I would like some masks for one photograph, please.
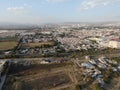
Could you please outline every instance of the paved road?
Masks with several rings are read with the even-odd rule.
[[[2,90],[2,87],[6,79],[6,74],[2,76],[1,79],[0,86],[0,90]]]
[[[2,88],[6,79],[7,74],[4,74],[4,75],[0,77],[1,79],[0,86],[0,90],[2,90]],[[11,64],[11,62],[9,62],[8,67],[9,68]]]

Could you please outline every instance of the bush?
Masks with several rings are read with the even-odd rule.
[[[82,86],[80,85],[76,85],[76,90],[82,90]]]
[[[101,84],[98,83],[94,84],[94,85],[92,90],[105,90],[99,85]]]

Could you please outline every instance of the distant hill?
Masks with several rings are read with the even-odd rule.
[[[16,29],[21,30],[28,30],[31,29],[29,30],[36,28],[37,26],[38,25],[27,24],[23,24],[9,23],[0,23],[0,30],[18,30]]]
[[[120,22],[90,22],[92,23],[88,22],[65,22],[63,23],[53,23],[39,24],[26,24],[12,23],[0,23],[0,30],[30,30],[39,29],[40,30],[42,28],[46,28],[44,29],[48,28],[52,28],[56,27],[69,25],[70,26],[74,25],[78,25],[78,24],[84,27],[84,26],[93,27],[106,27],[111,28],[109,27],[114,28],[120,28]]]

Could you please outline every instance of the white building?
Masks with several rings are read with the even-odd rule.
[[[110,48],[120,48],[120,42],[116,41],[109,41],[109,43],[108,43]]]

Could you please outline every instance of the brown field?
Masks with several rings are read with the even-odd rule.
[[[35,72],[36,73],[43,72],[41,73],[46,72],[48,72],[54,69],[61,68],[65,68],[66,65],[66,67],[70,65],[71,65],[71,63],[65,64],[67,63],[62,63],[60,64],[45,64],[35,65],[27,66],[19,65],[15,66],[17,65],[12,65],[12,66],[9,71],[9,73],[10,75],[19,74],[22,76],[32,75],[33,73],[33,76]]]
[[[57,64],[41,65],[25,66],[21,66],[17,65],[19,66],[13,65],[10,69],[10,71],[4,86],[3,85],[3,90],[49,90],[55,88],[64,87],[66,85],[71,85],[72,81],[71,78],[68,73],[67,73],[65,68],[68,68],[69,66],[69,64],[65,64],[63,63],[61,64]]]
[[[0,42],[0,50],[5,50],[12,49],[17,46],[18,42],[12,41],[8,42]]]
[[[35,47],[40,46],[38,47],[46,45],[54,46],[52,45],[56,44],[52,41],[48,42],[44,42],[34,43],[28,43],[28,46],[31,47]]]
[[[73,83],[72,82],[69,76],[70,75],[68,75],[63,71],[60,71],[56,72],[49,72],[49,74],[42,74],[44,75],[35,74],[31,76],[23,77],[22,78],[19,76],[14,78],[14,77],[11,78],[7,78],[7,81],[6,86],[3,87],[3,90],[49,90],[53,88],[60,87],[66,85]]]
[[[31,86],[31,90],[35,88],[37,90],[48,90],[55,87],[61,86],[67,84],[69,84],[71,81],[70,77],[64,72],[62,70],[61,72],[53,73],[48,74],[50,75],[43,77],[41,77],[37,78],[39,77],[32,79],[28,80],[30,79],[26,80],[25,84],[26,82],[28,86],[29,84]],[[24,83],[24,88],[26,86]]]

